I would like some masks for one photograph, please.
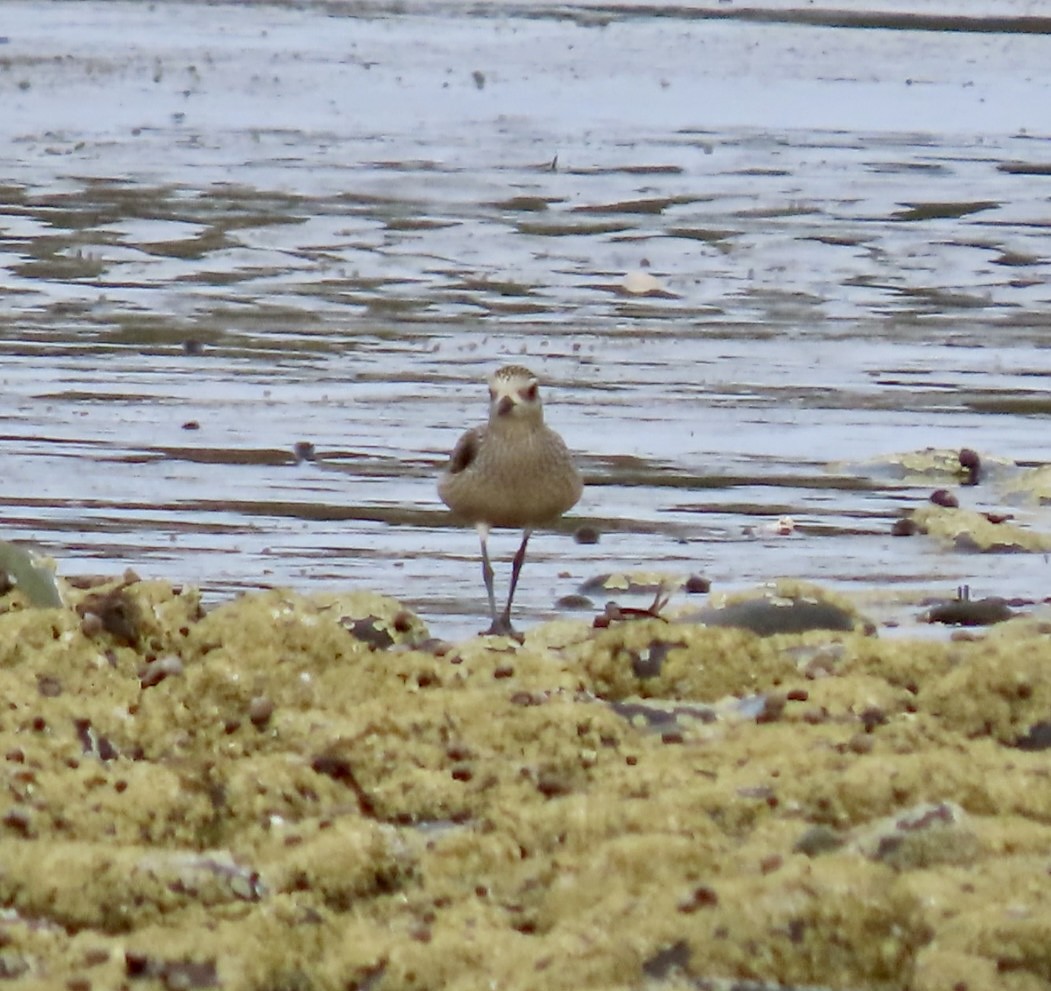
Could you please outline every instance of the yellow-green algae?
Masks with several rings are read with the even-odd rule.
[[[961,508],[951,508],[930,504],[925,504],[912,511],[912,518],[922,531],[961,550],[987,552],[1051,552],[1051,535],[1009,522],[993,523],[985,514]]]
[[[1017,472],[1011,479],[1002,486],[1002,490],[1007,497],[1023,498],[1045,504],[1051,502],[1051,466],[1043,465]]]
[[[601,629],[564,621],[530,630],[523,644],[488,636],[453,645],[428,640],[423,624],[393,601],[366,594],[308,597],[277,591],[245,596],[203,615],[196,591],[125,577],[107,584],[63,590],[67,609],[27,609],[17,589],[0,601],[0,740],[5,788],[0,811],[0,967],[19,987],[276,989],[585,988],[687,987],[703,979],[740,979],[844,989],[1051,989],[1051,772],[1046,753],[1013,746],[1051,716],[1051,637],[1039,621],[1011,620],[989,636],[949,642],[884,640],[852,631],[767,636],[646,618]],[[689,709],[703,716],[664,724],[630,718],[631,705]]]
[[[919,450],[893,453],[858,462],[831,462],[828,469],[837,473],[888,476],[897,477],[909,485],[942,484],[973,484],[971,468],[961,462],[961,449],[924,448]],[[1000,456],[981,454],[979,484],[984,485],[991,474],[997,485],[1023,471],[1010,459]]]

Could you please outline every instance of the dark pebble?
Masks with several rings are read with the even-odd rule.
[[[784,863],[783,857],[779,854],[774,853],[763,858],[759,863],[760,872],[765,875],[773,873],[780,869]]]
[[[586,611],[594,608],[594,604],[593,600],[586,596],[580,594],[572,593],[561,597],[556,601],[556,606],[561,609]]]
[[[786,705],[787,699],[783,694],[777,693],[771,693],[766,695],[763,701],[763,709],[755,718],[756,724],[762,724],[774,722],[779,720],[783,714]]]
[[[312,461],[316,460],[316,453],[314,443],[307,441],[300,441],[295,443],[293,448],[293,452],[297,462]]]
[[[141,612],[135,599],[128,595],[123,588],[118,588],[106,593],[94,594],[85,597],[76,608],[82,619],[82,630],[86,626],[85,632],[103,630],[125,645],[134,646],[138,643],[142,620]]]
[[[537,790],[547,798],[560,797],[571,793],[572,789],[570,781],[560,773],[553,771],[540,772],[536,784]]]
[[[969,448],[962,448],[958,454],[960,466],[966,470],[966,476],[963,484],[971,486],[978,484],[981,474],[981,463],[979,455],[973,450]]]
[[[182,423],[182,430],[192,431],[200,430],[200,425],[198,421],[192,420]]]
[[[591,525],[581,525],[574,532],[573,537],[576,543],[581,544],[597,544],[600,539],[600,533],[598,529]]]
[[[651,956],[642,962],[642,970],[645,976],[656,981],[661,981],[678,971],[685,971],[690,962],[692,952],[688,943],[680,940]]]
[[[667,642],[659,640],[653,640],[643,652],[632,654],[632,671],[637,678],[644,679],[659,676],[665,659],[673,648],[686,646],[681,642]]]
[[[861,711],[859,717],[864,727],[866,732],[870,732],[878,726],[885,725],[888,721],[886,713],[878,707],[874,706],[870,706]]]
[[[697,575],[692,575],[687,578],[684,587],[684,591],[688,594],[704,594],[709,592],[711,587],[711,581],[703,576]]]
[[[958,508],[958,500],[952,493],[944,489],[938,489],[930,494],[929,501],[934,504],[946,508]]]
[[[385,650],[393,646],[394,640],[387,628],[386,622],[374,616],[357,619],[343,617],[340,622],[354,638],[365,643],[375,650]]]
[[[1051,722],[1043,721],[1032,725],[1026,733],[1014,742],[1014,746],[1020,749],[1030,751],[1041,751],[1051,749]]]
[[[198,356],[204,353],[204,344],[198,339],[186,339],[183,343],[183,353],[189,356]]]
[[[919,530],[918,524],[910,517],[903,517],[895,521],[891,529],[891,534],[896,537],[914,536]]]
[[[708,885],[699,885],[677,904],[677,910],[685,914],[690,914],[702,908],[716,906],[719,902],[718,893]]]
[[[14,806],[7,811],[0,822],[10,830],[23,836],[31,836],[32,828],[32,815],[29,809],[19,806]]]
[[[1000,524],[1009,520],[1013,519],[1013,514],[1009,513],[991,512],[983,512],[983,516],[992,524]]]
[[[446,747],[446,755],[449,759],[457,762],[461,762],[465,761],[473,756],[473,751],[467,744],[460,742],[451,742]]]

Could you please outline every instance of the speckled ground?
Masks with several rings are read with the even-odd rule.
[[[419,621],[393,601],[366,593],[308,598],[278,591],[248,595],[203,614],[196,590],[126,577],[66,591],[69,609],[24,609],[16,590],[0,601],[3,800],[0,814],[0,971],[20,987],[306,989],[723,987],[737,981],[846,989],[1051,989],[1051,741],[1051,627],[1029,617],[945,642],[879,638],[849,629],[770,636],[643,618],[594,629],[582,620],[530,629],[524,643],[482,636],[456,645],[430,640]]]

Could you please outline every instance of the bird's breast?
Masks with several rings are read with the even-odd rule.
[[[543,426],[534,430],[503,433],[486,431],[470,464],[460,472],[444,471],[439,481],[439,496],[457,515],[469,522],[483,522],[500,527],[530,527],[552,522],[577,503],[582,491],[582,483],[568,450],[558,435]]]

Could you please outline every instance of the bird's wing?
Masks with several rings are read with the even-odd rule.
[[[469,467],[475,460],[481,443],[483,432],[480,428],[473,428],[464,433],[457,442],[450,456],[447,470],[449,474],[459,474]]]

